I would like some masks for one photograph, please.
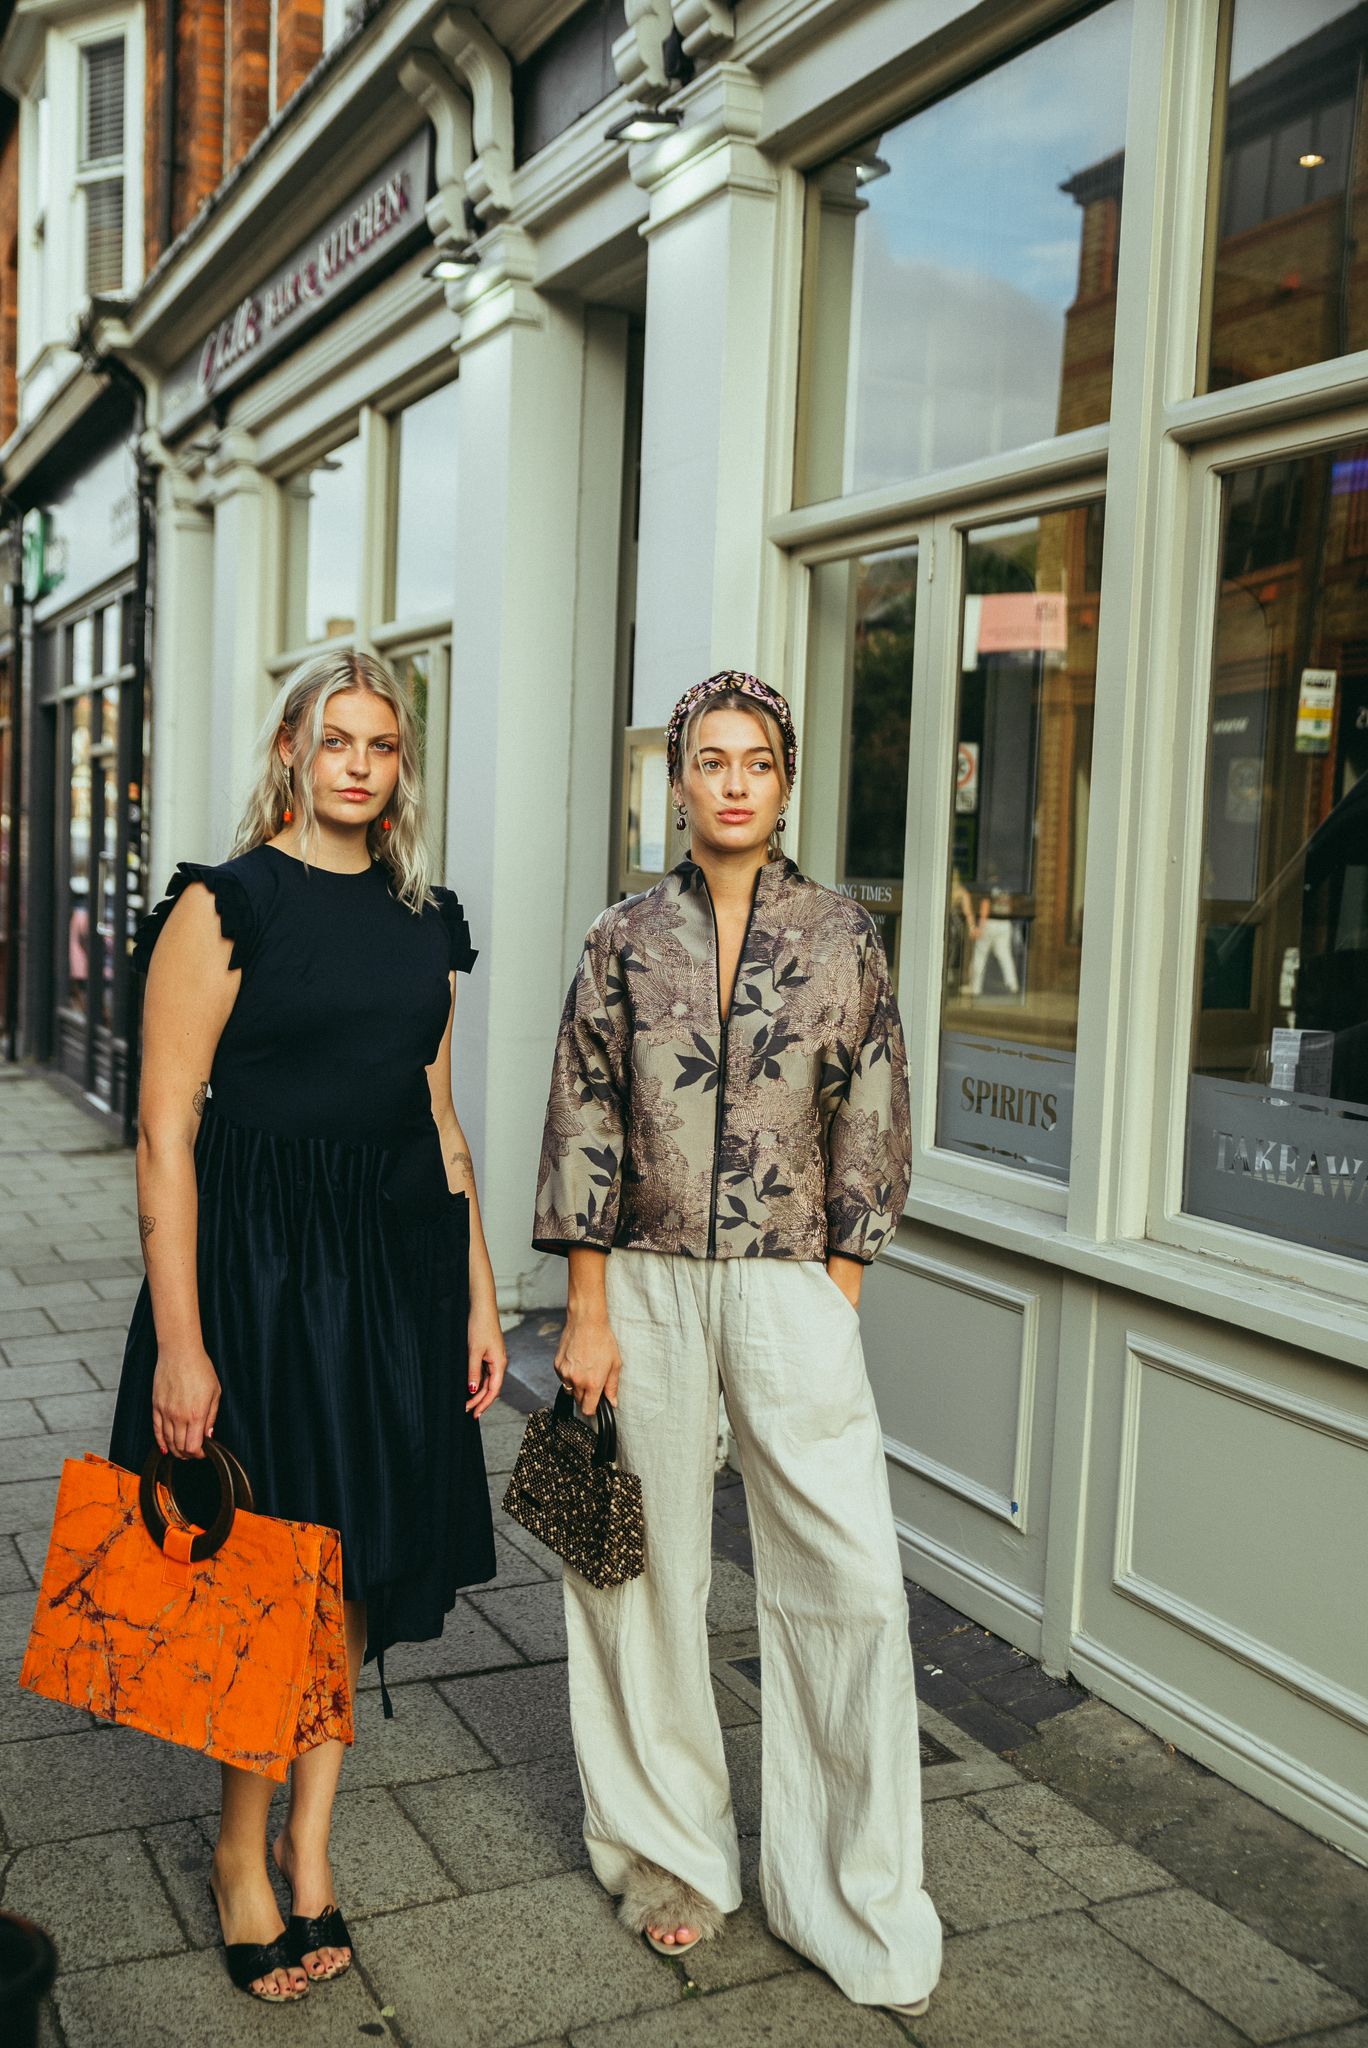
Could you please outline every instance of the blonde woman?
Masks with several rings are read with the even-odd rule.
[[[416,729],[406,698],[380,662],[343,653],[308,662],[282,689],[264,729],[260,778],[229,860],[215,867],[183,863],[138,941],[136,963],[147,971],[137,1171],[146,1282],[133,1310],[110,1456],[136,1470],[154,1445],[182,1459],[202,1458],[204,1437],[215,1434],[245,1465],[260,1511],[340,1529],[352,1690],[363,1659],[396,1642],[439,1636],[458,1587],[495,1574],[478,1418],[497,1396],[506,1362],[469,1154],[449,1090],[455,978],[476,961],[458,899],[432,882],[423,833]],[[269,2002],[292,2001],[348,1968],[352,1950],[329,1872],[328,1843],[343,1746],[327,1741],[298,1758],[274,1858],[293,1895],[284,1928],[266,1868],[268,1779],[224,1766],[221,1825],[210,1877],[234,1984]]]
[[[737,1840],[707,1654],[711,1502],[720,1385],[744,1470],[754,1543],[764,1692],[762,1888],[772,1930],[827,1971],[852,2001],[920,2013],[940,1973],[941,1927],[922,1883],[917,1717],[906,1607],[879,1428],[863,1363],[857,1307],[864,1270],[892,1234],[909,1186],[908,1088],[902,1036],[881,943],[864,909],[807,879],[778,849],[798,751],[786,700],[754,676],[724,671],[685,693],[668,726],[669,776],[691,854],[651,890],[613,906],[592,926],[561,1022],[547,1119],[534,1242],[569,1257],[568,1315],[556,1368],[587,1416],[604,1393],[617,1405],[621,1454],[642,1479],[648,1550],[645,1576],[606,1593],[565,1572],[571,1702],[591,1864],[629,1926],[671,1956],[718,1932],[740,1901]]]

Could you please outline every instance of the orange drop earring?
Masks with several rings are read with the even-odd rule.
[[[388,834],[391,830],[391,820],[386,816],[382,821],[381,829],[383,833]]]
[[[283,823],[287,825],[293,821],[293,812],[289,805],[286,805],[283,814]]]

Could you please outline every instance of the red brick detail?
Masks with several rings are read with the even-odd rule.
[[[18,190],[19,138],[17,120],[12,126],[0,154],[0,442],[6,442],[17,426],[17,317],[19,194]]]
[[[177,236],[220,183],[224,170],[224,0],[178,0],[176,11],[176,92],[171,237]],[[146,9],[145,252],[149,269],[163,251],[162,227],[166,171],[163,144],[165,60],[162,44],[163,10],[159,0]]]
[[[228,111],[225,173],[234,169],[261,132],[270,117],[270,54],[271,0],[228,0]]]
[[[323,46],[323,0],[278,0],[277,19],[277,106],[281,107],[290,99],[321,58]]]

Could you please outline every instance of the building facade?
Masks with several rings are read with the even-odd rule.
[[[905,1560],[914,1577],[1329,1839],[1368,1857],[1368,1640],[1361,1500],[1368,1469],[1368,863],[1360,788],[1368,756],[1368,286],[1356,211],[1368,188],[1362,90],[1368,7],[1331,0],[1114,0],[963,7],[958,0],[597,0],[586,6],[393,0],[351,16],[272,114],[283,59],[268,35],[265,126],[131,290],[92,309],[83,375],[132,374],[145,397],[136,439],[156,510],[148,700],[150,870],[225,853],[272,686],[308,650],[354,643],[388,654],[416,693],[442,860],[484,951],[458,1015],[455,1092],[476,1149],[502,1300],[514,1312],[555,1302],[563,1276],[527,1242],[550,1044],[583,929],[606,900],[673,862],[660,729],[682,687],[721,665],[753,668],[790,692],[803,750],[791,822],[801,865],[869,905],[893,956],[913,1069],[915,1179],[898,1238],[869,1278],[864,1319]]]

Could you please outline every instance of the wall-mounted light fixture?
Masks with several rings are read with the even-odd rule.
[[[481,261],[478,252],[471,247],[461,250],[443,251],[423,271],[424,278],[440,282],[454,282],[468,274]]]
[[[891,167],[888,162],[878,155],[871,153],[855,158],[855,171],[857,184],[863,186],[889,174]]]
[[[1307,152],[1299,155],[1299,163],[1302,168],[1313,169],[1321,166],[1326,162],[1323,154],[1316,152]]]
[[[660,109],[636,103],[605,131],[605,140],[612,142],[641,143],[654,141],[676,130],[683,118],[680,110]]]

